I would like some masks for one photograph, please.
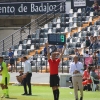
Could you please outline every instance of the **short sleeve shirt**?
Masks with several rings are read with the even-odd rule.
[[[8,73],[8,71],[7,64],[4,62],[3,61],[1,66],[2,68],[3,69],[1,73],[3,77],[7,77]]]
[[[9,52],[9,57],[11,57],[15,54],[13,52]]]
[[[50,75],[53,75],[58,74],[58,68],[60,61],[60,59],[56,59],[54,60],[50,59],[48,60],[50,69]]]

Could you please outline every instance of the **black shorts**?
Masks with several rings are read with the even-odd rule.
[[[10,65],[15,65],[15,62],[10,62]]]
[[[59,86],[59,80],[60,80],[58,75],[50,75],[50,87]]]

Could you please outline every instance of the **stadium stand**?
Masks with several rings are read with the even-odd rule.
[[[39,72],[37,71],[43,72],[47,72],[49,71],[48,67],[47,58],[46,59],[44,55],[43,57],[43,52],[44,44],[46,43],[47,39],[47,35],[51,33],[55,34],[58,33],[62,34],[66,34],[66,39],[67,47],[64,53],[65,56],[60,64],[59,71],[68,71],[68,67],[71,61],[72,61],[73,55],[75,55],[74,49],[77,48],[79,49],[80,54],[82,54],[83,55],[85,50],[84,49],[85,45],[84,41],[86,36],[91,36],[91,35],[95,36],[99,36],[100,34],[99,30],[100,28],[100,18],[98,14],[97,16],[93,10],[89,11],[86,11],[85,8],[80,8],[78,9],[70,9],[69,14],[64,14],[66,13],[61,14],[48,23],[46,23],[43,27],[39,27],[35,32],[31,34],[29,32],[25,32],[30,34],[29,35],[27,34],[20,40],[18,37],[17,41],[19,41],[19,43],[15,42],[16,43],[12,43],[11,49],[12,49],[14,53],[14,58],[15,56],[16,60],[17,71],[20,67],[22,70],[23,65],[20,60],[21,56],[26,55],[29,59],[31,62],[33,70],[34,71]],[[7,57],[8,51],[4,50],[2,53],[2,56]],[[26,25],[25,27],[22,31],[25,31],[25,28],[27,29]],[[18,36],[20,33],[16,35]],[[5,48],[9,48],[11,47],[7,47]],[[30,22],[28,25],[28,27],[30,23],[31,24]],[[19,29],[18,32],[20,31]]]

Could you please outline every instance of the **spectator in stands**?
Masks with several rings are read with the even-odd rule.
[[[43,51],[44,51],[44,56],[47,56],[47,52],[46,43]]]
[[[90,77],[90,75],[91,67],[87,67],[85,71],[83,73],[83,82],[82,83],[84,87],[84,90],[86,90],[90,91],[91,89],[91,85],[92,81]]]
[[[99,5],[96,0],[95,2],[94,0],[94,3],[92,7],[94,8],[95,12],[98,12],[100,9]]]
[[[57,51],[60,53],[62,53],[63,45],[58,45],[57,47]]]
[[[85,46],[86,48],[90,46],[91,43],[87,35],[85,42]]]
[[[84,63],[84,56],[82,55],[80,55],[79,60],[80,62]]]
[[[74,50],[75,54],[75,55],[80,56],[79,50],[77,49]]]
[[[22,74],[23,76],[23,71],[20,70],[19,73],[18,77],[17,75],[16,78],[20,85],[24,84],[23,83],[23,81]]]
[[[94,37],[93,46],[92,47],[93,51],[97,49],[98,49],[99,44],[97,38],[97,36]]]
[[[90,76],[92,76],[94,80],[94,84],[98,84],[99,82],[99,77],[96,73],[95,71],[95,67],[92,67],[92,69],[90,73]]]
[[[96,54],[96,51],[94,52],[92,58],[93,56],[93,65],[96,66],[97,66],[97,62],[98,58]]]
[[[100,66],[100,52],[98,50],[97,52],[97,57],[98,57],[97,61],[97,65]]]
[[[99,80],[100,78],[100,66],[98,66],[97,69],[95,69],[96,74],[99,76]]]
[[[80,54],[78,49],[75,49],[74,51],[76,56],[78,56],[78,61],[80,61]]]
[[[15,71],[15,61],[14,54],[11,49],[10,47],[9,52],[9,56],[11,69],[11,72]]]
[[[90,43],[89,50],[92,49],[93,44],[94,40],[94,37],[92,36],[90,36]]]
[[[86,53],[85,52],[84,57],[89,57],[90,56],[87,50]]]

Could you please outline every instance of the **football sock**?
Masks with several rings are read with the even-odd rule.
[[[53,90],[54,100],[56,100],[56,90]]]

